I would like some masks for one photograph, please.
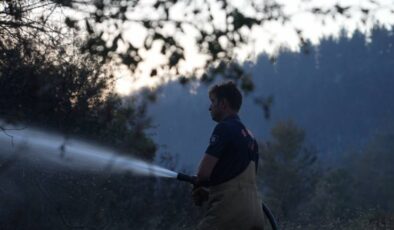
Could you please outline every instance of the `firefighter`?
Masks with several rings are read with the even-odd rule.
[[[196,228],[200,230],[209,230],[213,229],[222,230],[257,230],[264,229],[265,219],[261,205],[261,200],[256,183],[256,175],[258,164],[258,146],[256,141],[252,134],[243,124],[238,115],[242,102],[242,96],[240,91],[232,81],[214,85],[209,92],[209,98],[211,102],[209,109],[212,119],[217,123],[210,138],[208,146],[199,164],[197,175],[197,184],[194,188],[192,194],[193,199],[196,205],[201,205],[205,202],[207,202],[205,214]]]

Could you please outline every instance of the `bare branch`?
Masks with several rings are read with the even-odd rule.
[[[15,131],[24,130],[25,128],[26,127],[22,128],[5,128],[2,126],[0,126],[0,131],[1,131],[12,140],[11,141],[12,146],[14,146],[13,136],[8,133],[7,131]]]
[[[51,15],[52,15],[54,11],[58,6],[56,3],[52,8],[50,12],[47,16],[43,21],[43,25],[44,25],[48,22],[47,21]]]
[[[50,3],[41,4],[43,5],[36,6],[29,8],[25,9],[22,11],[20,12],[23,13],[28,12],[33,10],[36,9],[44,7],[51,5],[57,5],[57,3],[53,2],[48,2]]]
[[[34,26],[35,22],[31,22],[27,23],[23,22],[9,21],[0,20],[0,25],[4,25],[16,28],[19,27],[26,27],[38,30],[42,32],[49,32],[42,27]]]

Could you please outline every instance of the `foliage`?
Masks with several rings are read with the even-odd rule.
[[[1,205],[5,208],[0,214],[0,228],[5,230],[12,229],[107,229],[190,229],[198,219],[198,211],[193,205],[189,197],[190,189],[189,185],[167,179],[157,179],[127,175],[104,174],[98,175],[73,172],[61,170],[48,170],[44,167],[37,168],[32,165],[19,162],[5,173],[0,175],[0,183],[4,184],[7,179],[11,179],[15,192],[10,185],[1,192],[9,197],[9,201],[5,203],[4,198],[0,198]],[[22,167],[25,172],[25,176],[18,172]],[[11,192],[17,195],[10,196]]]
[[[210,84],[218,74],[237,81],[247,93],[255,88],[251,78],[234,56],[235,50],[250,42],[248,34],[252,28],[273,20],[288,23],[289,17],[275,1],[267,1],[262,5],[253,5],[256,14],[249,15],[228,1],[212,1],[194,5],[185,0],[171,1],[158,1],[146,7],[151,10],[147,17],[132,18],[133,13],[145,8],[143,1],[1,1],[0,13],[0,116],[10,122],[23,122],[60,130],[68,134],[92,138],[100,142],[115,145],[119,149],[140,154],[142,158],[153,159],[155,150],[153,142],[145,136],[144,131],[149,125],[145,102],[139,105],[134,101],[125,102],[111,92],[113,79],[109,63],[124,64],[136,74],[145,58],[143,54],[159,46],[159,50],[167,59],[166,63],[151,70],[151,77],[168,73],[180,76],[181,83],[189,82],[179,69],[182,62],[186,61],[185,48],[182,38],[191,28],[197,35],[192,42],[197,45],[200,53],[207,56],[201,80]],[[0,180],[17,187],[13,191],[11,186],[1,186],[0,191],[3,210],[0,214],[0,229],[55,229],[86,228],[180,229],[195,225],[198,215],[189,198],[189,188],[170,181],[114,175],[103,175],[97,176],[33,169],[15,160],[10,164],[0,164]],[[263,191],[269,205],[280,218],[282,229],[353,229],[367,228],[393,211],[393,174],[392,167],[393,135],[379,137],[362,152],[355,155],[343,167],[323,173],[316,162],[316,151],[304,144],[305,132],[290,121],[277,124],[272,131],[273,140],[262,151],[262,164],[260,174]],[[345,6],[336,5],[333,9],[309,8],[310,13],[329,16],[346,15],[352,10],[359,10],[365,18],[371,15],[367,9],[352,9]],[[144,28],[146,33],[141,46],[127,40],[124,28],[127,23]],[[59,9],[76,9],[76,14],[66,17],[63,25],[53,25],[49,19]],[[172,10],[180,5],[184,5],[187,20],[178,20]],[[267,118],[272,98],[258,101],[265,110]],[[219,12],[223,12],[224,28],[214,23]],[[303,38],[302,31],[298,31],[300,41],[306,48],[308,43]],[[79,32],[85,37],[72,42],[76,37],[71,35]],[[41,9],[42,14],[36,18],[31,15]],[[188,75],[197,75],[198,71],[194,70]],[[174,28],[172,32],[165,32],[170,27]]]
[[[393,213],[392,202],[394,202],[392,181],[394,174],[391,165],[393,161],[392,151],[394,150],[393,143],[393,135],[389,134],[375,137],[365,148],[359,152],[353,153],[344,159],[344,166],[329,170],[319,182],[314,197],[310,201],[307,207],[311,213],[319,213],[319,216],[313,215],[314,218],[341,219],[350,219],[357,218],[368,210],[375,210],[370,213]]]
[[[394,210],[394,185],[391,181],[394,181],[394,168],[391,166],[394,161],[394,135],[392,134],[377,135],[360,153],[355,155],[353,161],[348,163],[355,169],[350,172],[354,179],[358,193],[355,197],[356,201],[360,206],[362,208],[377,208],[382,211],[387,212],[393,212]]]
[[[305,135],[303,130],[290,121],[285,122],[279,122],[272,129],[272,141],[262,145],[261,157],[262,163],[259,169],[259,177],[264,199],[278,218],[281,229],[370,229],[385,229],[393,223],[393,186],[392,182],[394,174],[391,166],[393,161],[392,156],[394,139],[392,134],[380,135],[371,140],[369,144],[359,152],[353,153],[342,159],[342,165],[335,168],[323,168],[317,160],[317,155],[315,151],[305,147],[304,140]]]
[[[91,55],[83,55],[74,50],[73,55],[59,54],[59,50],[48,47],[44,49],[32,39],[25,38],[17,40],[4,38],[0,40],[0,117],[10,122],[19,122],[41,126],[63,132],[67,135],[74,135],[81,136],[96,140],[104,144],[110,144],[122,151],[133,152],[141,157],[149,159],[154,158],[155,146],[152,141],[145,136],[144,129],[149,126],[150,121],[146,116],[146,104],[123,103],[119,96],[111,93],[113,77],[106,68],[96,61],[96,57]],[[23,46],[26,42],[29,46]]]
[[[264,145],[260,146],[261,162],[259,173],[264,194],[269,205],[280,218],[289,219],[297,217],[299,206],[304,202],[309,199],[314,189],[314,186],[318,179],[319,173],[316,167],[316,151],[304,144],[305,135],[303,130],[295,125],[293,121],[287,121],[283,122],[279,122],[273,127],[271,132],[273,140]]]
[[[83,53],[93,54],[101,57],[102,63],[115,63],[127,66],[132,73],[138,74],[144,62],[148,61],[148,53],[159,53],[167,60],[151,68],[150,73],[152,77],[158,75],[163,76],[170,75],[179,77],[181,83],[186,83],[189,76],[199,77],[203,81],[209,83],[213,81],[214,77],[220,75],[240,82],[240,86],[247,92],[252,91],[254,87],[251,76],[243,67],[237,58],[237,50],[243,49],[252,43],[251,31],[255,28],[260,27],[269,22],[278,22],[291,28],[298,38],[303,50],[307,53],[309,43],[300,29],[293,26],[291,20],[295,16],[284,10],[284,6],[275,0],[263,1],[249,1],[240,5],[233,1],[224,0],[204,1],[177,0],[169,1],[158,0],[149,2],[144,1],[102,0],[93,1],[89,0],[78,1],[70,0],[52,0],[36,1],[4,1],[4,6],[0,10],[0,26],[5,36],[19,37],[21,33],[28,34],[34,33],[35,39],[46,37],[42,41],[47,44],[59,42],[58,36],[64,35],[57,27],[67,27],[76,33],[86,37],[86,41],[79,47]],[[337,4],[331,7],[321,7],[313,6],[302,10],[311,14],[319,16],[323,25],[331,18],[342,17],[348,18],[357,12],[361,14],[361,23],[366,24],[370,18],[374,18],[373,11],[365,8]],[[192,70],[184,71],[180,67],[187,62],[194,61],[187,59],[187,53],[190,45],[194,45],[198,51],[197,54],[202,56],[205,64]],[[54,16],[61,14],[64,18],[64,23],[60,25],[52,25],[51,20]],[[31,17],[32,12],[41,12],[41,17]],[[383,7],[371,0],[371,5],[378,9]]]
[[[5,229],[65,229],[76,228],[89,229],[98,228],[167,229],[191,229],[201,217],[197,208],[193,207],[190,197],[190,186],[171,179],[156,179],[126,175],[106,174],[96,175],[54,170],[43,167],[37,168],[20,160],[5,169],[0,175],[0,184],[7,184],[0,191],[8,201],[0,200],[2,206],[7,208],[0,213],[0,228]],[[384,135],[376,137],[366,148],[348,158],[344,158],[344,164],[339,168],[325,169],[316,161],[311,161],[314,151],[305,151],[304,137],[306,133],[290,121],[278,123],[272,130],[273,139],[262,152],[262,164],[259,168],[261,186],[265,200],[278,218],[281,229],[321,229],[325,230],[342,229],[387,229],[393,221],[392,210],[392,164],[393,135]],[[160,163],[168,168],[176,167],[177,158],[165,155]]]

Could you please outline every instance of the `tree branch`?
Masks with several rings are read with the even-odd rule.
[[[36,22],[32,22],[34,21],[27,23],[22,22],[8,21],[0,20],[0,25],[3,25],[15,28],[20,27],[26,27],[38,30],[45,33],[45,32],[49,32],[44,29],[45,28],[39,27],[38,27],[34,25]]]
[[[17,131],[26,129],[24,128],[15,128],[9,129],[11,128],[5,128],[2,126],[0,126],[0,131],[1,131],[7,136],[11,139],[12,146],[14,146],[13,137],[13,136],[6,132],[9,131]]]

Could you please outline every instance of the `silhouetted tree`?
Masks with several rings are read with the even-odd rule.
[[[390,183],[394,180],[394,169],[391,164],[394,163],[394,134],[386,134],[377,136],[371,141],[361,153],[361,155],[356,154],[353,162],[349,162],[352,166],[354,163],[354,170],[352,170],[352,176],[355,178],[359,193],[357,201],[361,206],[363,208],[377,208],[388,213],[394,211],[394,187],[394,183]]]
[[[358,152],[354,152],[347,154],[335,168],[327,169],[319,179],[312,197],[308,201],[304,202],[303,207],[305,215],[302,221],[311,225],[326,226],[324,229],[362,229],[387,228],[392,223],[392,219],[393,205],[394,198],[392,193],[393,185],[392,181],[394,174],[392,167],[393,158],[392,154],[393,148],[393,134],[375,136],[367,145],[367,146]]]
[[[295,125],[292,121],[278,122],[271,130],[272,140],[264,144],[261,144],[260,150],[261,158],[261,166],[259,170],[259,176],[261,179],[261,186],[267,202],[279,218],[286,220],[290,220],[298,217],[301,213],[299,206],[311,197],[316,183],[320,173],[316,163],[317,158],[316,151],[312,147],[307,147],[304,142],[305,134],[303,130]]]
[[[61,56],[58,49],[54,49],[50,47],[43,48],[41,44],[36,44],[36,40],[29,38],[20,38],[23,40],[5,39],[9,43],[0,48],[0,117],[8,122],[20,122],[42,126],[60,131],[68,135],[82,136],[94,139],[104,144],[110,144],[121,150],[135,153],[144,158],[153,159],[156,148],[152,140],[146,137],[144,133],[145,129],[150,126],[150,120],[146,115],[146,103],[137,104],[131,100],[125,102],[117,95],[113,93],[113,77],[109,68],[101,66],[94,55],[84,55],[77,51],[72,55]],[[29,43],[29,47],[23,47],[23,43]]]

